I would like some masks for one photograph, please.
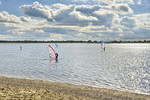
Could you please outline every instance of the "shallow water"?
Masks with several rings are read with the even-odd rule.
[[[116,89],[127,90],[134,92],[150,94],[150,44],[106,44],[106,50],[104,51],[100,48],[100,44],[73,44],[69,43],[59,44],[57,48],[54,44],[50,44],[55,50],[59,55],[58,61],[54,60],[50,60],[47,49],[48,43],[29,43],[27,44],[23,43],[17,44],[19,43],[0,43],[0,75],[5,76],[19,78],[25,78],[36,79],[61,82],[68,82],[76,84],[81,84],[100,87]],[[19,46],[23,46],[21,51]]]

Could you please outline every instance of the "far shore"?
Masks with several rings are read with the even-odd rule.
[[[92,40],[94,41],[90,40],[85,40],[87,41],[83,40],[77,40],[79,41],[73,40],[64,40],[60,41],[56,40],[58,41],[52,41],[54,40],[47,41],[33,40],[13,40],[15,41],[11,40],[10,41],[8,40],[0,40],[0,43],[101,43],[102,40],[96,41],[98,40]],[[132,41],[134,40],[128,41],[121,41],[123,40],[118,41],[114,40],[115,41],[104,41],[102,42],[109,43],[150,43],[150,40],[140,40]]]
[[[133,93],[126,91],[111,90],[111,89],[98,88],[90,86],[79,85],[75,85],[67,83],[51,82],[47,81],[35,80],[26,79],[10,78],[1,76],[0,79],[0,100],[4,100],[13,99],[18,100],[22,99],[31,100],[150,100],[150,95],[139,94],[137,93]]]

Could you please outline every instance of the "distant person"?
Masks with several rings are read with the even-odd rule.
[[[56,61],[58,57],[58,53],[55,53],[56,59]]]
[[[104,50],[105,52],[105,48],[104,46]]]
[[[56,47],[58,47],[57,43],[55,43]]]
[[[20,46],[20,50],[22,50],[22,46]]]

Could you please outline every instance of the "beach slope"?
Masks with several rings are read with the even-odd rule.
[[[20,79],[14,78],[0,77],[0,100],[9,99],[32,99],[41,100],[39,99],[46,100],[150,100],[150,95],[138,94],[125,91],[112,90],[110,89],[98,88],[89,86],[75,85],[67,83],[61,83],[45,81],[38,80]]]

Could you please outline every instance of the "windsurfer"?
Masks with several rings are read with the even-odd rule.
[[[20,50],[22,50],[22,46],[20,46]]]
[[[55,53],[56,59],[58,58],[58,53]]]

